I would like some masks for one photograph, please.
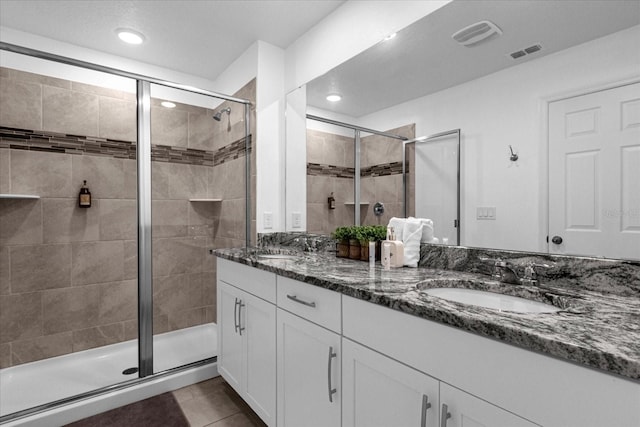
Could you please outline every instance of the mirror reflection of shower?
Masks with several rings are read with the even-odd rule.
[[[216,113],[213,117],[216,121],[221,121],[221,118],[224,113],[228,114],[227,115],[228,121],[227,131],[230,132],[231,130],[230,115],[231,109],[232,108],[228,107],[226,108],[221,110]]]

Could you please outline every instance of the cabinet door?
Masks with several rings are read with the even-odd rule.
[[[242,393],[241,385],[243,357],[242,356],[242,337],[239,333],[238,323],[238,315],[239,303],[242,297],[242,291],[221,281],[217,281],[217,300],[218,304],[217,313],[218,337],[218,370],[224,379],[240,394]]]
[[[532,427],[537,425],[489,403],[444,383],[440,383],[440,412],[439,416],[441,421],[440,427]],[[446,421],[442,421],[446,414],[450,414]]]
[[[436,426],[438,421],[439,396],[439,382],[435,379],[374,351],[346,339],[342,340],[343,357],[342,361],[343,377],[343,427],[386,427],[390,426],[403,427]]]
[[[276,401],[276,376],[275,372],[276,362],[276,306],[249,294],[244,293],[240,307],[240,326],[239,330],[243,338],[244,368],[243,387],[244,393],[243,398],[267,425],[275,425]]]
[[[340,336],[315,324],[282,310],[277,309],[277,359],[278,379],[277,383],[278,395],[278,427],[305,427],[310,426],[327,427],[340,426],[341,416],[341,407]]]

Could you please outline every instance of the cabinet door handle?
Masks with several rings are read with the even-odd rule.
[[[246,306],[243,302],[242,304],[242,300],[239,300],[239,303],[238,308],[239,306],[238,313],[238,323],[239,329],[238,327],[239,335],[242,336],[242,331],[246,330],[245,329],[245,327],[242,327],[241,320],[241,312],[242,308]]]
[[[447,421],[450,417],[451,419],[451,414],[448,410],[448,405],[446,404],[442,404],[442,409],[440,423],[440,427],[446,427]]]
[[[238,298],[235,298],[234,311],[234,329],[237,334],[238,332],[239,325],[238,318],[238,308],[239,302]]]
[[[333,402],[332,397],[332,395],[336,393],[338,389],[332,388],[332,359],[338,356],[337,355],[333,350],[333,348],[331,345],[329,349],[328,362],[328,390],[329,402],[331,403]]]
[[[422,427],[426,427],[427,413],[428,409],[430,409],[432,405],[428,401],[428,396],[425,394],[423,394],[422,403],[421,422],[420,426]]]
[[[316,307],[316,303],[314,302],[310,302],[304,301],[300,299],[295,295],[291,295],[287,294],[287,298],[295,302],[314,308]]]

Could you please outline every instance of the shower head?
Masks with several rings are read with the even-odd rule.
[[[223,113],[227,113],[229,116],[232,108],[228,107],[224,109],[217,112],[213,117],[216,121],[220,121]]]

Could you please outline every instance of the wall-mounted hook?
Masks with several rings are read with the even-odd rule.
[[[519,157],[517,153],[514,153],[513,149],[511,145],[509,145],[510,153],[511,151],[510,160],[514,162],[518,160]]]

